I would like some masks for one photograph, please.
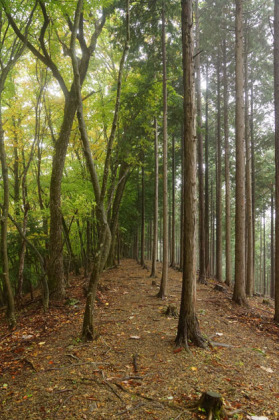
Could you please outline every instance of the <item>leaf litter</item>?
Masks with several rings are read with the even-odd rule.
[[[178,319],[163,315],[169,304],[179,309],[181,282],[181,272],[169,269],[169,297],[164,301],[155,297],[158,289],[152,282],[147,271],[142,269],[134,260],[124,260],[119,267],[103,273],[95,309],[96,323],[100,338],[92,343],[82,343],[79,337],[84,307],[83,278],[72,276],[66,301],[53,304],[45,315],[38,300],[23,307],[19,314],[17,328],[10,334],[5,323],[4,312],[0,311],[0,403],[1,419],[102,419],[114,418],[131,419],[204,419],[204,414],[190,409],[204,391],[213,390],[222,395],[228,417],[236,419],[267,418],[271,420],[278,418],[279,392],[278,382],[279,354],[279,327],[273,323],[273,305],[265,306],[260,297],[249,298],[249,308],[241,308],[231,302],[231,291],[222,294],[214,289],[216,282],[210,279],[207,285],[197,285],[197,312],[202,333],[213,343],[205,351],[190,345],[190,354],[181,348],[175,349],[174,342]],[[79,302],[73,306],[68,302]]]

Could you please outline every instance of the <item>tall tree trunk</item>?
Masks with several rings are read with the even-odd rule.
[[[254,274],[253,251],[253,223],[252,200],[252,189],[251,166],[251,152],[250,135],[249,112],[249,101],[248,78],[248,52],[249,44],[248,35],[246,32],[245,53],[245,81],[244,85],[245,95],[245,134],[246,156],[246,194],[245,192],[246,200],[246,296],[252,296],[254,291]]]
[[[199,0],[196,0],[195,4],[196,6],[195,10],[196,16],[196,49],[197,53],[196,60],[196,81],[197,103],[197,131],[198,153],[198,174],[199,196],[199,280],[198,278],[199,283],[205,283],[206,281],[205,249],[205,212],[204,189],[204,181],[203,158],[203,147],[202,124],[202,115],[201,92],[201,82],[200,59],[200,50],[199,34],[200,30],[199,25]]]
[[[182,123],[181,144],[181,153],[182,157],[181,158],[181,171],[182,175],[181,186],[181,196],[180,217],[180,262],[179,266],[181,271],[183,270],[184,254],[184,246],[183,242],[184,232],[184,183],[184,178],[183,173],[184,175],[184,169],[185,165],[184,160],[185,153],[184,152],[184,143],[183,139],[184,133],[184,123]]]
[[[0,159],[2,168],[3,190],[3,195],[4,195],[1,219],[1,248],[2,272],[2,276],[6,297],[7,295],[7,316],[10,327],[14,327],[16,323],[15,310],[14,299],[13,292],[11,286],[9,272],[8,247],[7,229],[8,223],[9,201],[9,183],[8,168],[6,160],[6,155],[4,141],[4,135],[2,119],[2,104],[1,97],[4,87],[4,83],[3,86],[0,86]]]
[[[271,298],[275,298],[275,278],[274,273],[275,275],[274,268],[274,262],[275,264],[274,257],[274,199],[273,186],[272,184],[271,199],[271,243],[270,247],[271,261],[270,273],[271,281],[270,292]]]
[[[167,120],[167,70],[166,47],[165,20],[165,5],[163,2],[162,11],[162,46],[163,68],[163,255],[162,276],[161,280],[160,289],[158,295],[159,298],[165,298],[167,294],[168,274],[169,255],[168,248],[169,250],[168,235],[168,196],[167,167],[168,149]]]
[[[276,322],[279,322],[279,0],[274,0],[274,90],[275,112],[275,162],[276,168],[275,191],[275,314],[274,318]]]
[[[204,224],[205,234],[205,258],[206,276],[210,276],[210,255],[209,224],[209,167],[209,111],[208,113],[209,107],[209,85],[208,68],[209,66],[207,62],[206,69],[206,98],[205,103],[206,101],[205,108],[205,220]]]
[[[62,299],[65,295],[65,286],[63,262],[63,251],[62,228],[61,199],[61,187],[64,165],[68,144],[77,107],[75,96],[73,90],[65,102],[63,121],[60,131],[60,135],[56,142],[55,151],[52,164],[52,169],[50,187],[50,226],[49,249],[49,254],[48,275],[50,292],[56,291],[52,296],[56,299]]]
[[[264,211],[263,220],[263,294],[265,297],[267,293],[266,276],[266,222],[265,213]]]
[[[221,96],[220,67],[220,49],[218,50],[217,65],[217,158],[216,165],[217,163],[216,174],[216,279],[221,282],[223,280],[222,271],[222,155],[221,122]]]
[[[142,184],[141,193],[141,258],[140,263],[143,268],[146,268],[145,259],[145,179],[144,158],[144,153],[142,158],[141,177],[141,186]]]
[[[244,141],[245,137],[244,116],[244,107],[243,90],[244,86],[243,73],[243,7],[242,0],[236,0],[236,120],[236,193],[235,226],[235,281],[233,297],[233,301],[241,305],[246,304],[245,289],[245,150]]]
[[[154,208],[153,231],[153,235],[152,258],[152,264],[151,273],[150,277],[157,277],[156,268],[157,257],[158,241],[158,186],[159,176],[158,153],[158,133],[157,120],[155,117],[154,124],[154,151],[155,169],[154,192]]]
[[[176,220],[175,213],[175,204],[176,178],[176,174],[175,149],[175,138],[173,134],[172,139],[172,208],[171,229],[171,252],[170,265],[171,267],[175,267],[175,242],[176,244],[175,237],[175,224]]]
[[[192,0],[182,0],[182,39],[183,61],[183,82],[184,104],[184,141],[185,165],[183,177],[185,182],[184,185],[184,195],[186,199],[184,202],[184,236],[183,240],[184,248],[183,280],[182,285],[181,303],[176,341],[176,346],[184,346],[188,349],[188,338],[197,346],[204,347],[205,343],[201,335],[195,309],[194,296],[194,292],[196,277],[195,239],[196,219],[196,144],[195,121],[194,74],[192,29],[193,27],[192,4]]]
[[[232,274],[231,251],[231,204],[230,181],[230,154],[229,137],[229,133],[228,100],[228,88],[227,65],[227,51],[226,42],[224,39],[223,44],[223,70],[224,100],[224,129],[225,151],[225,200],[226,212],[225,210],[226,218],[226,276],[225,283],[229,286],[231,286],[232,280]]]

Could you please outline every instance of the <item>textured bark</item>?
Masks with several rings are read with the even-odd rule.
[[[166,50],[166,45],[165,22],[165,5],[163,2],[162,13],[162,45],[163,67],[163,252],[162,275],[160,289],[158,295],[159,298],[165,298],[167,294],[168,276],[169,255],[168,248],[169,250],[168,233],[168,189],[167,174],[168,166],[167,168],[168,148],[167,117],[167,73]]]
[[[196,48],[197,54],[195,66],[196,68],[196,81],[197,103],[197,131],[198,153],[198,174],[199,196],[199,276],[198,281],[205,284],[206,278],[205,251],[205,212],[204,189],[204,181],[203,158],[203,147],[202,124],[202,115],[201,92],[201,81],[200,60],[199,47],[200,49],[199,34],[200,29],[199,26],[199,2],[200,1],[196,0]]]
[[[205,116],[205,257],[206,275],[209,276],[210,274],[210,251],[209,230],[209,114],[208,110],[209,106],[209,94],[208,96],[209,88],[208,65],[207,62],[206,69],[206,83]]]
[[[224,39],[223,44],[223,67],[224,103],[224,129],[225,151],[225,200],[226,212],[225,210],[226,218],[226,276],[225,283],[229,286],[231,286],[232,280],[232,274],[231,251],[231,205],[230,182],[230,150],[229,143],[228,106],[228,89],[227,66],[227,55],[226,42]]]
[[[154,124],[154,157],[155,165],[154,172],[155,170],[154,189],[154,210],[153,231],[153,235],[152,258],[152,264],[151,273],[150,277],[157,277],[156,268],[158,245],[158,193],[159,175],[158,152],[158,133],[157,120],[155,117]]]
[[[271,260],[270,275],[271,279],[270,294],[271,298],[275,298],[275,272],[274,268],[275,264],[274,257],[274,198],[273,187],[272,185],[271,200],[271,241],[270,248]]]
[[[221,149],[222,149],[221,126],[221,91],[220,70],[221,72],[220,63],[220,48],[218,52],[217,65],[217,148],[216,171],[216,279],[221,282],[223,280],[222,271],[222,154]]]
[[[253,249],[253,223],[252,200],[252,188],[251,165],[251,150],[250,135],[249,112],[249,101],[248,78],[248,53],[249,43],[248,34],[246,34],[245,51],[245,81],[244,85],[245,95],[245,134],[246,156],[246,190],[245,194],[246,198],[246,287],[246,296],[252,296],[254,292],[254,272]]]
[[[266,221],[265,214],[264,212],[263,221],[263,282],[262,287],[263,291],[263,295],[266,296],[267,292],[266,275]]]
[[[279,322],[279,0],[274,0],[274,89],[275,111],[275,163],[276,167],[275,192],[275,314],[274,318],[276,322]]]
[[[196,213],[196,148],[195,115],[194,80],[193,55],[193,45],[192,34],[193,20],[192,1],[186,0],[181,0],[182,12],[182,38],[183,60],[183,82],[184,104],[184,150],[185,166],[183,175],[184,181],[184,193],[187,198],[184,203],[184,237],[183,239],[184,251],[183,276],[181,302],[178,327],[176,339],[176,345],[188,347],[189,338],[195,345],[205,347],[205,342],[200,333],[198,321],[196,315],[194,301],[194,293],[196,272],[195,243]]]
[[[144,161],[144,157],[142,158],[141,177],[141,256],[140,263],[143,268],[147,267],[146,266],[145,261],[145,176]]]
[[[10,327],[14,327],[16,323],[15,310],[14,299],[12,290],[10,282],[9,271],[8,248],[7,228],[8,222],[9,200],[9,185],[8,168],[6,160],[6,156],[4,142],[4,134],[2,122],[2,110],[1,97],[0,98],[0,158],[2,170],[3,188],[3,193],[4,197],[1,218],[1,251],[2,273],[2,277],[5,290],[5,293],[7,297],[7,316]],[[0,88],[0,95],[1,95],[4,87],[4,82]]]
[[[24,275],[25,258],[26,250],[26,243],[25,239],[23,239],[21,245],[21,247],[19,257],[18,281],[17,294],[17,298],[18,298],[20,302],[22,298]],[[25,205],[23,222],[22,225],[22,231],[24,236],[26,235],[27,225],[29,206]]]
[[[170,265],[171,267],[175,267],[175,228],[176,221],[175,214],[175,203],[176,179],[176,175],[175,170],[176,172],[175,155],[175,138],[173,134],[172,139],[172,207],[171,228],[171,252]]]
[[[235,281],[233,297],[233,301],[241,305],[246,304],[245,289],[245,148],[244,141],[245,137],[244,116],[244,105],[243,90],[244,86],[243,67],[243,7],[242,0],[236,0],[236,85],[236,164],[236,194],[235,227]]]

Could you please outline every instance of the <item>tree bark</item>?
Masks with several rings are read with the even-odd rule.
[[[276,322],[279,322],[279,0],[274,0],[274,90],[275,112],[275,162],[276,168],[275,191],[275,313],[274,318]]]
[[[201,335],[195,310],[194,297],[194,292],[196,277],[195,239],[196,219],[196,147],[195,114],[194,80],[192,27],[193,29],[193,12],[191,0],[181,0],[182,12],[182,40],[183,62],[183,82],[184,104],[184,159],[185,166],[183,175],[184,181],[184,195],[186,199],[184,202],[184,237],[183,239],[184,251],[183,276],[181,302],[176,342],[176,346],[184,346],[188,350],[188,338],[196,345],[201,347],[205,347],[205,342]]]
[[[172,208],[171,229],[171,251],[170,266],[174,268],[175,266],[175,242],[176,244],[175,237],[175,227],[176,223],[175,210],[176,199],[175,201],[176,181],[176,173],[175,152],[175,138],[173,134],[172,139]]]
[[[196,81],[197,103],[197,131],[198,153],[198,174],[199,196],[199,277],[198,279],[199,283],[205,283],[206,281],[205,249],[205,212],[204,189],[204,181],[203,158],[203,147],[202,124],[202,115],[201,92],[201,82],[200,59],[200,47],[199,34],[200,30],[199,25],[199,0],[196,0],[195,6],[196,18],[196,49],[197,53],[196,62]]]
[[[8,223],[9,201],[9,183],[8,168],[6,160],[6,155],[4,143],[4,134],[2,120],[2,108],[1,97],[4,86],[4,82],[2,87],[0,85],[0,156],[2,171],[3,187],[3,191],[4,195],[1,219],[1,247],[2,273],[2,277],[5,290],[5,293],[7,297],[7,316],[10,327],[13,328],[16,324],[15,309],[13,292],[11,286],[9,274],[8,246],[7,229]]]
[[[162,10],[162,45],[163,67],[163,253],[162,276],[161,280],[160,289],[158,295],[159,298],[164,299],[167,295],[168,273],[169,257],[168,228],[168,189],[167,174],[168,166],[167,168],[168,150],[167,115],[167,73],[166,50],[166,45],[165,22],[165,3],[163,3]]]
[[[249,44],[248,35],[246,29],[245,56],[245,81],[244,85],[245,95],[245,134],[246,156],[246,194],[245,192],[246,200],[246,296],[252,296],[254,292],[254,273],[253,250],[253,223],[252,200],[252,189],[251,166],[251,150],[250,135],[249,112],[249,101],[248,78],[248,50]]]
[[[220,49],[218,50],[217,65],[217,155],[216,166],[217,164],[216,173],[216,279],[222,283],[223,278],[222,273],[222,150],[221,127],[221,95],[220,66]]]
[[[156,268],[157,264],[158,238],[158,186],[159,176],[158,153],[158,133],[157,120],[155,117],[154,122],[154,157],[155,165],[154,172],[155,170],[154,189],[154,208],[153,231],[153,236],[152,259],[152,265],[150,277],[157,277]]]
[[[209,66],[207,62],[206,69],[206,83],[205,116],[205,257],[206,275],[209,276],[210,274],[210,255],[209,224],[209,183],[209,111],[209,85],[208,68]]]
[[[226,276],[225,283],[230,287],[232,283],[232,275],[231,252],[231,205],[230,182],[230,157],[229,134],[228,103],[228,89],[227,66],[227,51],[226,42],[224,39],[223,44],[223,71],[224,101],[224,128],[225,150],[225,200],[226,212],[225,210],[226,218]]]
[[[275,264],[274,257],[274,195],[273,190],[274,186],[272,184],[271,199],[271,246],[270,244],[271,264],[270,271],[271,283],[270,294],[271,298],[275,298],[275,275],[274,277],[275,272],[274,268]]]
[[[236,85],[236,164],[236,199],[235,222],[235,281],[233,297],[233,301],[241,305],[247,304],[245,294],[245,150],[244,141],[245,137],[244,116],[244,107],[243,90],[244,86],[243,71],[243,7],[242,0],[236,0]]]

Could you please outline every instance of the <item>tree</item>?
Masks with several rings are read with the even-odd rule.
[[[196,0],[196,48],[197,52],[196,63],[196,80],[197,102],[197,130],[198,152],[198,170],[199,192],[199,282],[203,284],[206,280],[205,251],[205,209],[204,186],[203,154],[202,118],[201,90],[201,80],[200,59],[199,30],[200,32],[199,23],[199,4],[198,0]]]
[[[167,175],[168,167],[167,163],[168,153],[168,144],[167,121],[167,69],[166,46],[165,21],[165,4],[163,1],[162,10],[162,52],[163,74],[163,260],[162,275],[159,293],[158,292],[158,297],[163,299],[167,296],[168,273],[169,252],[168,251],[169,247],[168,238],[168,188]]]
[[[156,277],[156,264],[157,258],[158,236],[158,174],[159,169],[158,160],[158,133],[157,120],[155,117],[154,122],[154,156],[155,166],[154,189],[154,208],[153,231],[153,235],[152,258],[152,265],[150,277]]]
[[[193,11],[192,0],[181,0],[182,12],[181,16],[182,24],[182,42],[183,64],[183,82],[184,104],[184,131],[183,135],[184,143],[184,195],[186,199],[184,201],[184,234],[183,241],[184,249],[183,278],[180,310],[178,327],[176,339],[176,345],[188,347],[188,338],[196,345],[201,347],[205,347],[205,341],[201,335],[195,310],[194,299],[194,292],[196,269],[195,246],[196,212],[196,148],[194,86],[193,49]]]
[[[94,31],[89,38],[89,45],[87,45],[84,30],[86,20],[84,12],[79,20],[79,30],[73,39],[73,31],[74,27],[70,14],[78,15],[78,7],[84,8],[78,2],[75,9],[70,9],[66,11],[63,6],[60,11],[56,8],[54,13],[61,12],[64,19],[63,25],[67,25],[68,30],[65,32],[65,36],[61,39],[58,32],[55,28],[54,21],[49,15],[53,11],[49,4],[42,1],[38,2],[41,14],[41,21],[36,21],[36,27],[40,26],[39,35],[36,34],[39,41],[38,47],[30,41],[31,37],[28,37],[28,31],[22,32],[5,1],[1,0],[1,4],[12,27],[15,33],[31,52],[49,68],[50,68],[64,95],[65,102],[63,119],[58,137],[55,143],[55,152],[53,157],[50,190],[50,226],[48,275],[50,290],[55,292],[54,296],[59,299],[65,296],[65,291],[63,261],[63,254],[61,200],[61,185],[65,160],[72,127],[77,108],[77,97],[75,83],[74,79],[69,90],[68,84],[63,76],[63,72],[59,71],[58,64],[54,60],[60,58],[60,53],[51,54],[47,46],[60,45],[65,57],[72,57],[75,52],[74,45],[77,38],[81,52],[81,58],[79,58],[79,65],[80,81],[82,86],[85,79],[91,57],[95,50],[97,41],[100,34],[105,23],[107,10],[103,10],[102,16],[94,22]],[[56,39],[48,38],[48,30],[50,26],[53,27],[51,34],[56,34]],[[30,15],[30,22],[33,17],[33,10]],[[70,40],[66,38],[70,32]],[[38,5],[36,1],[34,8]]]
[[[241,305],[246,304],[245,289],[245,153],[244,140],[245,136],[244,115],[244,103],[243,90],[244,86],[243,63],[243,7],[242,0],[236,0],[236,21],[235,25],[236,35],[236,115],[235,119],[236,141],[236,198],[235,221],[235,281],[233,297],[233,301]]]
[[[2,9],[1,7],[0,12],[0,64],[1,68],[0,79],[0,158],[2,170],[3,186],[4,195],[1,218],[1,247],[2,277],[5,291],[7,298],[7,314],[9,325],[14,328],[16,322],[14,300],[13,292],[11,286],[9,272],[8,243],[7,230],[8,226],[9,204],[10,199],[9,194],[9,178],[8,169],[4,139],[4,132],[2,116],[2,98],[6,83],[11,71],[22,54],[24,50],[24,46],[10,31],[9,25],[5,22]],[[27,29],[30,24],[30,19],[27,22]]]
[[[275,162],[276,168],[275,191],[275,311],[274,320],[279,323],[279,0],[274,0],[274,92],[275,114]]]

